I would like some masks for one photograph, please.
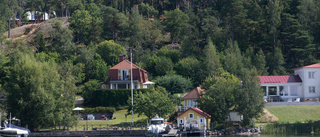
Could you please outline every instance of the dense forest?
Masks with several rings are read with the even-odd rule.
[[[66,27],[62,27],[62,21],[55,21],[47,34],[41,31],[29,41],[22,40],[12,41],[1,36],[0,40],[3,51],[0,58],[1,76],[2,90],[19,90],[14,85],[34,85],[27,88],[33,89],[39,85],[43,84],[42,88],[37,90],[60,89],[53,94],[81,94],[80,86],[89,86],[90,80],[98,83],[105,82],[108,76],[108,69],[118,63],[118,54],[129,54],[132,48],[133,54],[133,63],[148,71],[149,79],[166,88],[169,93],[189,92],[193,88],[199,85],[209,90],[211,85],[217,81],[213,76],[223,77],[224,81],[231,81],[236,89],[240,80],[244,82],[244,87],[248,83],[252,89],[248,88],[248,92],[260,87],[256,83],[248,82],[254,76],[261,75],[277,75],[292,74],[294,68],[319,62],[320,56],[319,51],[320,37],[320,2],[316,0],[0,0],[0,34],[22,24],[10,19],[18,18],[25,21],[25,11],[36,11],[47,12],[50,16],[67,17],[70,24]],[[22,75],[28,75],[29,81],[21,79]],[[59,102],[61,106],[72,106]],[[14,97],[9,92],[7,97]],[[51,81],[57,84],[48,85]],[[250,114],[250,119],[255,114]],[[33,76],[39,76],[36,80]],[[54,96],[46,98],[54,99]],[[48,73],[51,75],[41,76]]]

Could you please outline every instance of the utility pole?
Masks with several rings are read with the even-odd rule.
[[[130,48],[130,54],[131,58],[130,56],[131,64],[131,73],[130,71],[131,75],[130,73],[131,77],[131,85],[130,83],[131,87],[131,96],[132,110],[132,126],[134,126],[134,119],[133,104],[133,77],[132,73],[133,75],[132,70],[132,48]]]

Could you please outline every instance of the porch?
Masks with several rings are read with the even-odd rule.
[[[300,102],[304,100],[302,92],[301,83],[263,83],[265,84],[261,84],[261,86],[264,92],[264,98],[266,102]]]

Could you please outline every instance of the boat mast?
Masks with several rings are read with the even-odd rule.
[[[10,123],[9,128],[13,127],[11,125],[11,112],[10,114],[10,118],[9,121],[10,119],[9,123],[9,125]]]

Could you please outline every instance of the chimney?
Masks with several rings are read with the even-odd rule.
[[[123,62],[121,61],[125,60],[125,55],[119,55],[119,62]]]

